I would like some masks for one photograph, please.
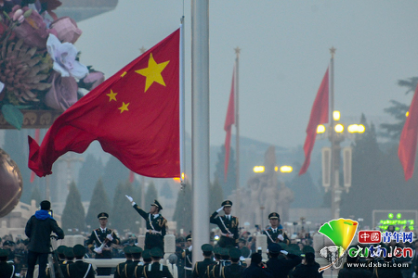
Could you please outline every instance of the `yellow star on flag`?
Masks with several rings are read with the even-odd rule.
[[[128,108],[128,107],[130,103],[126,103],[122,102],[122,106],[117,109],[120,109],[121,112],[119,113],[123,113],[125,111],[129,111]]]
[[[146,77],[145,93],[151,85],[155,82],[156,82],[164,86],[166,86],[162,76],[161,73],[170,61],[162,62],[164,63],[157,64],[153,57],[152,53],[151,52],[150,57],[148,63],[148,67],[143,69],[137,70],[135,72]]]
[[[116,101],[117,101],[116,98],[117,93],[114,93],[113,90],[112,91],[111,89],[109,94],[105,94],[109,97],[109,102],[113,100]]]

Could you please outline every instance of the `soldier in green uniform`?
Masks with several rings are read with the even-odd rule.
[[[144,277],[147,278],[173,278],[173,277],[168,268],[168,267],[159,263],[160,259],[163,257],[163,253],[160,248],[155,247],[150,251],[153,263],[148,265],[144,268]]]
[[[150,249],[149,251],[148,249],[143,251],[142,256],[143,260],[143,264],[139,263],[135,268],[134,273],[135,278],[140,278],[145,277],[144,274],[144,268],[152,262],[151,256],[150,253]]]
[[[213,278],[212,274],[215,267],[220,264],[221,260],[221,249],[220,247],[216,245],[213,249],[214,257],[215,261],[213,265],[208,265],[207,268],[205,275],[205,278]]]
[[[232,264],[225,266],[222,270],[221,274],[222,273],[221,277],[224,278],[238,278],[242,277],[243,271],[244,273],[245,268],[244,266],[240,264],[240,260],[241,254],[240,250],[236,248],[231,248],[229,252],[229,256]]]
[[[163,253],[164,251],[164,237],[166,234],[167,224],[167,220],[159,213],[163,208],[160,203],[156,199],[151,205],[150,211],[148,213],[143,210],[133,201],[132,197],[126,195],[127,198],[131,203],[134,208],[146,221],[147,232],[145,238],[145,249],[151,249],[155,247],[159,247]]]
[[[139,247],[135,246],[133,246],[131,247],[132,259],[133,259],[132,263],[129,263],[125,264],[122,274],[122,278],[131,278],[134,272],[136,267],[141,263],[140,260],[143,249]]]
[[[93,251],[94,251],[96,259],[103,259],[112,258],[112,254],[110,246],[112,244],[119,244],[120,240],[117,235],[113,230],[106,228],[109,216],[106,212],[101,212],[97,217],[100,223],[100,228],[96,229],[92,231],[91,235],[87,241],[88,248]],[[98,268],[97,271],[98,275],[110,275],[111,271],[111,268]]]
[[[267,229],[263,230],[263,235],[264,233],[267,237],[267,246],[268,246],[273,243],[283,243],[289,245],[290,241],[286,233],[284,232],[283,227],[280,223],[280,217],[278,213],[274,212],[273,212],[269,214],[268,218],[270,221],[271,226]]]
[[[4,249],[0,249],[0,277],[14,278],[16,273],[15,272],[15,266],[12,264],[7,263],[8,253],[8,251]]]
[[[117,235],[114,231],[106,227],[108,221],[109,215],[105,212],[101,212],[97,217],[100,223],[100,228],[96,229],[92,231],[91,235],[87,241],[88,248],[95,252],[95,258],[98,259],[111,258],[112,256],[110,246],[112,244],[119,244],[120,240]],[[96,247],[93,249],[94,245]]]
[[[193,267],[192,258],[193,257],[192,252],[192,238],[191,234],[186,237],[186,248],[183,252],[182,254],[182,258],[184,261],[184,269],[185,277],[187,278],[191,278],[192,276]]]
[[[64,274],[65,268],[65,264],[67,263],[65,253],[68,247],[61,245],[54,251],[57,253],[58,261],[58,265],[59,265],[64,276],[65,277],[66,277],[65,272]],[[47,266],[46,271],[46,276],[47,278],[51,277],[50,268],[50,266]],[[60,277],[59,274],[59,270],[57,269],[55,269],[55,277]]]
[[[225,200],[227,201],[222,202],[222,207],[213,213],[210,218],[210,223],[217,225],[221,231],[221,237],[218,243],[220,247],[225,248],[230,247],[234,247],[238,245],[239,231],[239,221],[237,217],[231,215],[232,206],[232,202],[229,200]],[[226,215],[223,216],[217,216],[222,209]]]
[[[87,278],[93,278],[95,277],[95,273],[92,265],[83,261],[83,257],[84,257],[86,251],[84,246],[79,244],[78,244],[74,246],[73,251],[75,258],[75,262],[71,264],[67,264],[66,267],[66,274],[70,278],[78,278],[82,277]]]
[[[132,259],[131,246],[125,246],[123,250],[125,255],[126,261],[118,264],[116,267],[115,273],[114,274],[114,278],[119,278],[123,277],[122,275],[125,265],[130,264],[133,262]]]
[[[240,238],[238,247],[241,252],[241,256],[244,258],[250,258],[250,257],[252,253],[250,249],[246,246],[247,242],[248,241],[244,238]]]
[[[200,247],[203,252],[203,254],[204,260],[195,263],[193,270],[192,278],[202,278],[207,277],[207,276],[206,272],[209,266],[214,265],[215,265],[215,263],[212,259],[212,253],[213,249],[212,245],[208,244],[204,244]]]
[[[211,278],[221,278],[222,273],[222,269],[226,266],[231,264],[230,258],[229,255],[229,249],[227,248],[220,248],[219,254],[220,252],[221,259],[218,264],[213,267],[211,273]]]

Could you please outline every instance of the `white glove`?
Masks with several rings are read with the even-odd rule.
[[[187,249],[190,251],[192,251],[192,246],[191,246]]]
[[[113,240],[113,236],[112,238],[111,234],[108,234],[106,238],[110,240],[111,242]]]
[[[288,252],[284,250],[281,250],[280,252],[285,255],[288,255]]]
[[[279,240],[283,241],[284,239],[284,238],[281,233],[280,235],[279,233],[278,238]]]
[[[98,247],[99,248],[94,248],[94,252],[98,253],[99,254],[100,254],[102,253],[102,249]]]
[[[131,196],[125,195],[128,200],[132,203],[133,202],[133,198]]]
[[[218,213],[223,210],[224,206],[223,206],[217,210],[215,211]]]

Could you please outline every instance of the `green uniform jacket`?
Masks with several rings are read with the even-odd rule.
[[[267,236],[268,245],[270,245],[272,243],[284,243],[288,245],[289,245],[290,241],[287,235],[283,230],[282,226],[280,225],[277,229],[276,227],[276,231],[273,231],[272,227],[270,227],[262,232]],[[278,237],[281,233],[284,238],[284,240],[283,241],[279,239],[278,238]]]
[[[14,278],[15,276],[15,266],[6,262],[0,262],[0,277],[10,278],[10,277]]]
[[[120,239],[119,239],[114,231],[110,229],[106,228],[106,231],[102,233],[101,229],[99,228],[97,229],[92,231],[91,235],[87,241],[88,249],[93,250],[95,244],[97,248],[98,247],[102,245],[102,244],[106,239],[107,235],[109,235],[109,234],[113,237],[112,241],[107,243],[105,246],[110,247],[111,243],[115,244],[119,244],[120,243]],[[102,250],[104,251],[100,254],[96,254],[96,258],[111,258],[111,251],[107,250]]]
[[[147,265],[148,267],[148,264],[143,264],[145,265],[137,265],[135,268],[134,273],[134,277],[136,278],[140,278],[145,277],[144,270]]]
[[[196,262],[194,266],[193,271],[192,278],[200,278],[207,277],[206,271],[207,273],[208,266],[214,265],[216,264],[213,260],[209,259],[205,259],[202,261]]]
[[[67,264],[66,270],[68,277],[73,278],[80,278],[84,277],[89,278],[95,278],[95,272],[92,265],[82,261],[80,260],[68,265]]]
[[[222,269],[222,273],[221,277],[224,278],[238,278],[242,277],[245,267],[241,265],[237,264],[232,264],[227,266],[226,266]]]
[[[122,276],[124,268],[126,264],[129,264],[133,262],[132,260],[128,260],[124,262],[117,265],[114,275],[114,278],[121,278],[124,276]]]
[[[148,265],[149,266],[144,267],[144,274],[145,278],[173,278],[173,277],[168,268],[168,267],[156,262],[153,263]]]
[[[215,211],[210,217],[210,223],[215,224],[217,225],[223,234],[227,234],[232,233],[234,238],[230,238],[225,236],[221,236],[221,241],[220,239],[219,245],[223,248],[227,247],[227,245],[231,245],[228,243],[233,243],[233,246],[236,246],[238,244],[239,232],[238,230],[239,226],[239,221],[238,217],[232,216],[230,221],[226,216],[218,216],[218,212]],[[222,242],[225,241],[225,243]]]
[[[125,265],[122,272],[122,278],[132,278],[133,273],[134,275],[135,268],[142,262],[138,261],[133,261],[130,263],[125,264]]]

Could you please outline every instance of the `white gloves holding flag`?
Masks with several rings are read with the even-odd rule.
[[[279,234],[278,237],[279,240],[282,241],[284,240],[284,238],[282,234]]]
[[[217,210],[215,211],[218,213],[223,210],[224,206],[223,206]]]
[[[112,238],[111,234],[108,234],[106,238],[110,240],[108,241],[112,241],[113,240],[113,236]]]

